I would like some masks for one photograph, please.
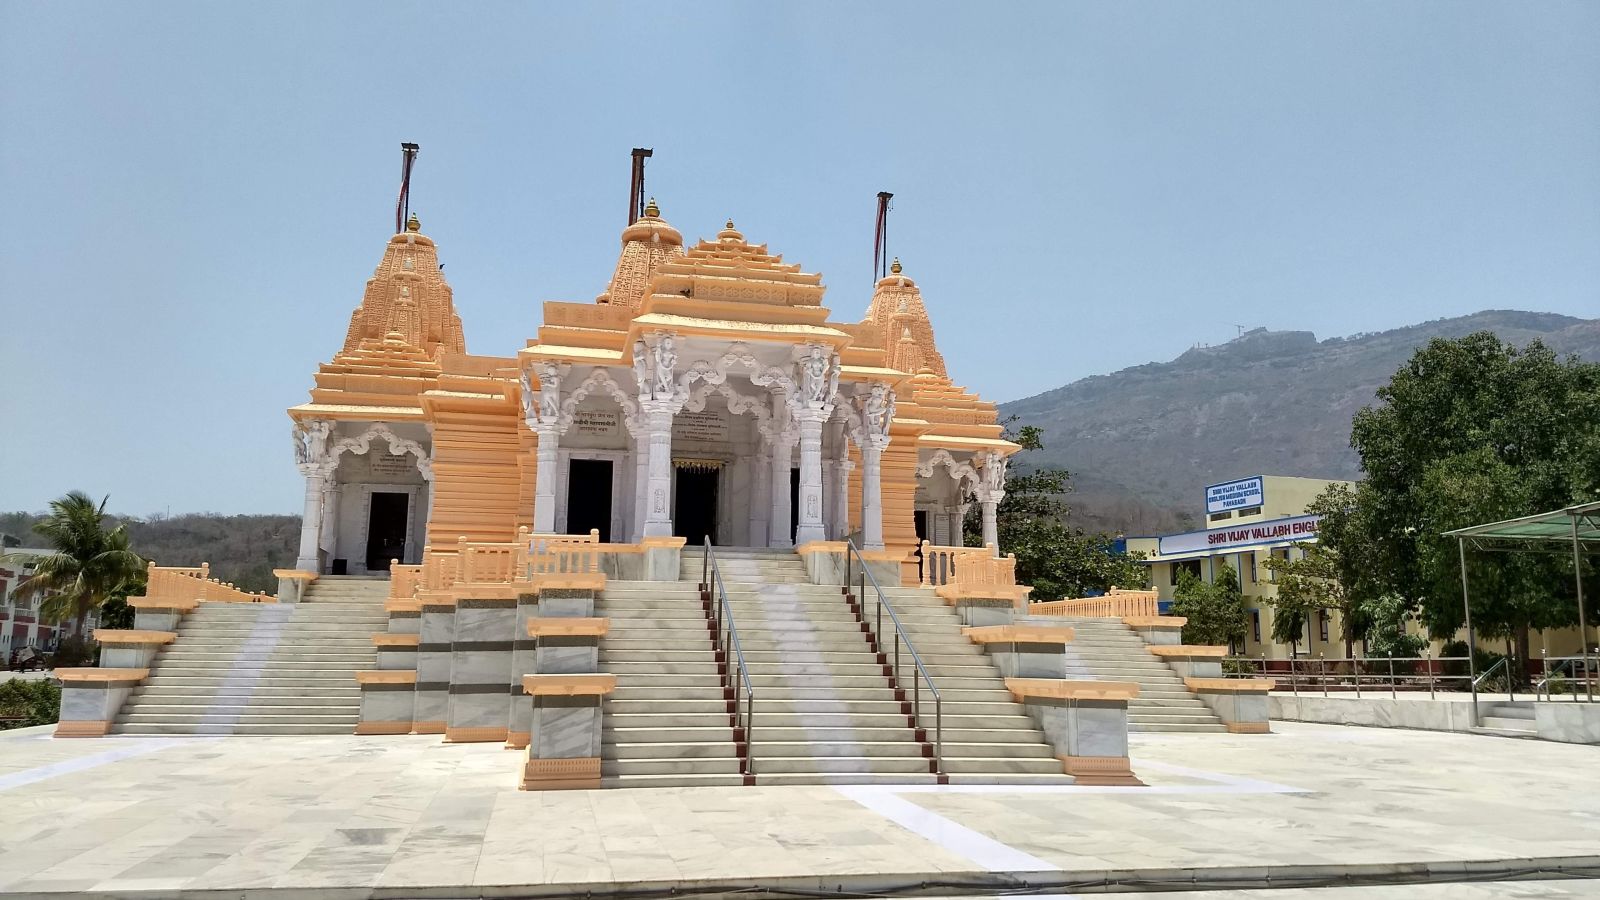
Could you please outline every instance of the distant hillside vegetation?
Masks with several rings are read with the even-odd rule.
[[[1203,486],[1218,480],[1260,474],[1332,478],[1358,478],[1358,461],[1348,442],[1351,418],[1419,347],[1435,337],[1455,338],[1486,329],[1520,346],[1538,338],[1557,351],[1600,361],[1600,321],[1541,313],[1495,310],[1393,330],[1319,341],[1309,332],[1251,331],[1223,345],[1195,348],[1169,362],[1141,365],[1104,376],[1095,376],[1001,406],[1001,412],[1043,429],[1045,450],[1029,454],[1031,463],[1061,466],[1072,472],[1078,490],[1070,499],[1076,521],[1084,527],[1149,534],[1182,526],[1196,526]]]
[[[289,515],[248,515],[186,514],[142,519],[118,517],[129,525],[132,550],[160,565],[193,566],[209,561],[213,576],[249,591],[276,592],[277,583],[271,572],[275,568],[292,568],[296,561],[301,517]],[[43,515],[35,513],[0,513],[0,531],[19,539],[25,547],[39,547],[43,542],[31,528]]]

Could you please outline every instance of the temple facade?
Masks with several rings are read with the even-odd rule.
[[[470,355],[436,249],[415,216],[389,241],[337,354],[317,371],[309,402],[290,408],[297,464],[305,478],[305,512],[297,569],[324,574],[378,574],[395,562],[419,563],[425,551],[448,553],[462,541],[511,542],[523,527],[535,533],[591,534],[613,545],[677,535],[688,543],[780,548],[853,538],[864,552],[916,580],[920,540],[957,545],[970,504],[980,505],[985,543],[996,543],[995,509],[1003,495],[1007,457],[1019,448],[1002,437],[995,406],[950,381],[920,289],[896,262],[874,290],[860,321],[837,321],[825,305],[822,278],[746,239],[730,220],[714,237],[688,245],[652,202],[621,234],[621,251],[607,287],[593,302],[545,302],[538,335],[513,356]]]

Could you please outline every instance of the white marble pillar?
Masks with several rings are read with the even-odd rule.
[[[1004,495],[1004,491],[999,492],[990,492],[980,495],[983,543],[998,552],[997,506]]]
[[[962,503],[951,508],[951,521],[952,545],[959,546],[964,545],[964,524],[969,504]]]
[[[751,488],[749,494],[749,527],[748,538],[750,546],[759,547],[768,545],[768,516],[771,510],[770,481],[772,470],[770,445],[764,435],[752,460],[751,471]]]
[[[320,535],[323,518],[324,486],[327,476],[325,467],[320,464],[304,464],[300,467],[305,476],[305,488],[301,538],[296,568],[300,570],[321,573],[321,566],[319,557]]]
[[[671,462],[672,424],[676,404],[671,400],[654,400],[641,400],[641,404],[648,444],[647,495],[647,507],[643,536],[670,536],[673,531],[671,504],[672,494],[672,466]]]
[[[649,441],[647,431],[641,427],[633,437],[633,448],[634,470],[632,524],[630,531],[630,541],[639,542],[643,537],[648,505],[649,451]]]
[[[322,512],[319,541],[319,546],[325,555],[321,558],[330,559],[336,557],[337,541],[338,513],[342,492],[336,478],[336,474],[330,471],[324,480],[322,488],[323,494]]]
[[[888,443],[887,436],[869,436],[863,443],[862,452],[863,471],[862,482],[862,524],[863,550],[884,550],[882,499],[881,494],[881,456]]]
[[[823,517],[822,443],[824,423],[831,410],[808,404],[797,412],[799,435],[799,480],[798,501],[800,506],[794,542],[798,545],[826,539]]]
[[[541,422],[533,427],[537,436],[536,457],[537,461],[533,524],[533,532],[547,534],[555,532],[559,474],[558,453],[559,433],[556,424]]]
[[[850,519],[849,488],[850,474],[855,464],[845,455],[847,451],[841,448],[841,458],[835,464],[834,500],[833,501],[835,530],[831,536],[833,540],[844,540],[850,535]]]
[[[792,430],[774,436],[772,449],[769,482],[770,512],[768,527],[768,547],[785,548],[793,546],[793,535],[790,529],[792,515],[790,490],[792,463],[795,435]]]

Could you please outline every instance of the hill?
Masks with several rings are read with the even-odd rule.
[[[201,513],[144,518],[118,517],[129,525],[131,549],[159,565],[192,566],[209,561],[214,576],[248,591],[277,592],[277,581],[272,575],[272,568],[292,568],[296,559],[301,519],[295,515],[222,515]],[[24,547],[38,547],[41,542],[31,526],[42,517],[37,513],[0,513],[0,531],[20,540]]]
[[[1001,406],[1001,413],[1043,428],[1045,449],[1032,454],[1030,463],[1060,466],[1072,471],[1078,491],[1071,499],[1076,520],[1085,527],[1149,534],[1196,525],[1204,485],[1255,473],[1330,478],[1358,478],[1359,462],[1349,443],[1350,420],[1419,346],[1436,337],[1455,338],[1486,329],[1520,346],[1538,338],[1557,351],[1600,361],[1600,322],[1544,313],[1493,310],[1387,331],[1319,341],[1311,332],[1254,330],[1224,344],[1191,349],[1170,362],[1151,363],[1085,379]]]

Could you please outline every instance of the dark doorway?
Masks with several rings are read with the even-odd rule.
[[[719,468],[682,466],[677,468],[674,508],[674,535],[685,537],[690,546],[701,545],[708,535],[714,545],[716,537]]]
[[[569,465],[567,508],[567,532],[571,534],[586,534],[592,529],[598,529],[601,542],[610,543],[613,465],[610,460],[571,459]]]
[[[370,496],[370,504],[366,553],[366,567],[368,571],[389,571],[391,560],[403,559],[406,541],[409,495],[405,493],[389,492],[373,492]]]
[[[800,474],[798,468],[790,468],[790,522],[788,538],[792,542],[797,531],[798,523],[798,512],[800,503],[799,492]]]

